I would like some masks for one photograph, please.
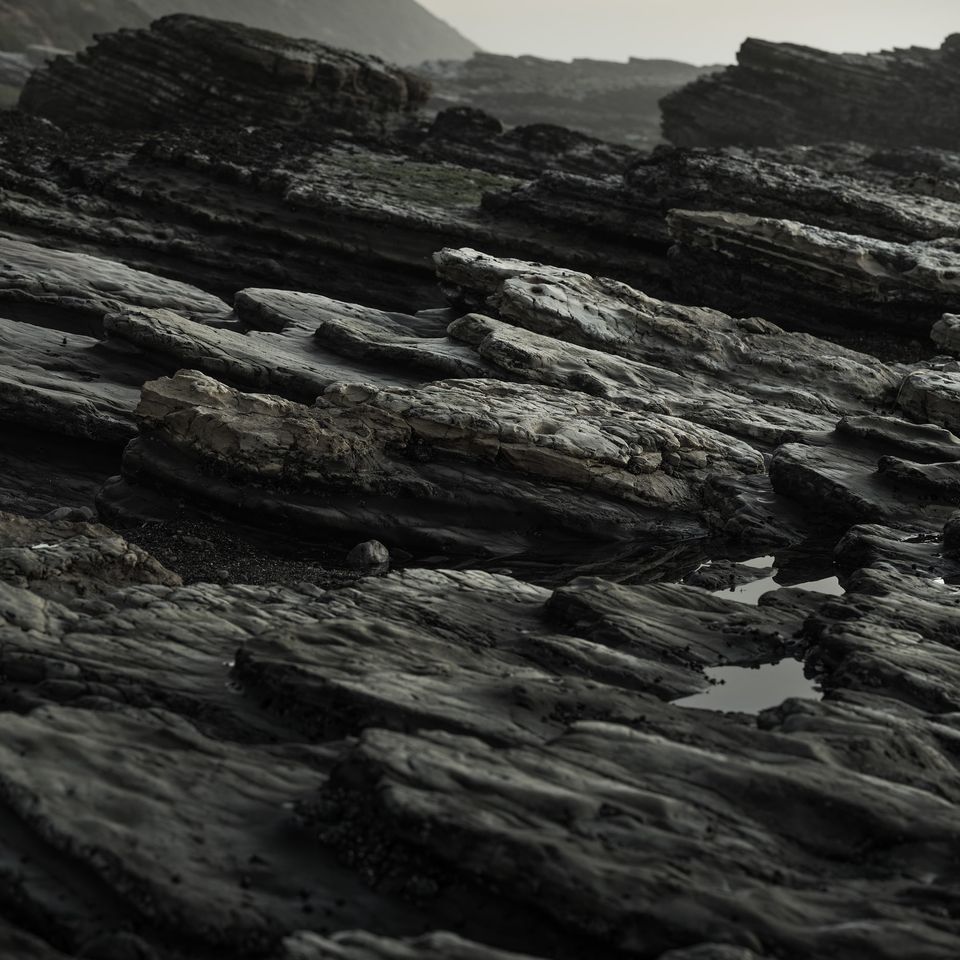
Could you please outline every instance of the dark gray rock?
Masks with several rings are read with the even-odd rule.
[[[951,93],[960,75],[960,37],[951,35],[938,50],[914,47],[867,55],[837,54],[797,45],[748,38],[739,51],[737,65],[693,83],[663,100],[665,137],[680,146],[774,146],[850,139],[885,147],[937,147],[955,151],[959,146],[957,105]]]
[[[375,573],[384,573],[388,571],[390,565],[391,557],[389,550],[385,545],[378,541],[373,540],[358,545],[351,550],[347,557],[347,563],[350,567]]]
[[[176,14],[158,20],[147,29],[100,35],[95,44],[76,58],[59,58],[32,74],[21,95],[18,109],[59,122],[85,121],[126,129],[156,129],[184,123],[263,123],[295,125],[320,124],[360,128],[421,106],[427,99],[429,88],[423,81],[375,58],[234,23]]]
[[[804,224],[737,213],[677,211],[670,213],[668,220],[675,244],[670,254],[674,275],[684,297],[713,304],[739,315],[762,306],[764,314],[774,319],[809,326],[813,317],[823,327],[845,323],[926,337],[943,314],[959,307],[960,248],[954,238],[900,244]]]

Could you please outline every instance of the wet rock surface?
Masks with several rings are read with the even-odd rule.
[[[960,368],[953,300],[959,160],[943,149],[796,144],[750,152],[669,150],[632,160],[622,148],[543,124],[513,130],[471,108],[364,133],[251,124],[127,134],[15,115],[0,120],[0,713],[0,955],[35,960],[584,960],[955,959],[960,950],[957,914],[960,543]],[[127,55],[144,39],[105,41]]]

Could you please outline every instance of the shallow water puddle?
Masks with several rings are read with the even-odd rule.
[[[776,558],[768,556],[742,562],[741,566],[759,569],[774,568],[771,576],[725,590],[715,591],[714,595],[756,606],[763,595],[787,588],[787,585],[778,582],[777,577],[779,572],[776,568]],[[790,589],[806,590],[832,596],[842,596],[846,592],[835,575],[821,579],[789,585]]]
[[[767,664],[756,667],[725,666],[705,669],[705,674],[714,684],[708,691],[673,702],[678,707],[755,714],[772,707],[778,706],[784,701],[791,698],[818,700],[823,696],[815,681],[804,676],[804,664],[794,659],[786,659],[774,664]]]

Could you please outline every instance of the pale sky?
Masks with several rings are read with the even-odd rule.
[[[531,53],[559,60],[581,56],[625,61],[629,56],[677,59],[701,64],[731,62],[742,40],[748,36],[801,43],[837,51],[866,52],[896,46],[939,46],[947,34],[960,31],[960,0],[730,0],[419,0],[486,50],[515,54]]]

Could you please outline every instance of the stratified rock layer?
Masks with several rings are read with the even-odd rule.
[[[59,58],[31,76],[20,98],[19,109],[57,121],[90,122],[123,128],[153,129],[181,124],[263,123],[295,125],[326,124],[362,127],[375,120],[417,108],[425,101],[429,91],[422,81],[374,58],[235,24],[177,14],[157,21],[149,29],[101,36],[93,47],[74,58]]]
[[[952,960],[960,946],[960,925],[941,905],[952,897],[952,865],[960,839],[960,781],[953,762],[960,680],[955,634],[956,586],[879,566],[853,573],[844,597],[786,590],[752,606],[683,585],[625,587],[589,577],[554,591],[480,572],[405,571],[332,591],[311,586],[180,586],[168,572],[100,527],[0,517],[0,534],[16,544],[0,551],[0,705],[7,734],[0,745],[0,817],[18,826],[0,837],[1,907],[0,941],[37,960],[84,952],[94,958],[162,955],[171,943],[186,960],[201,960],[219,949],[259,960],[572,960],[586,956],[688,960],[803,960],[810,957]],[[679,708],[670,701],[710,686],[704,669],[777,661],[790,651],[816,671],[827,698],[790,699],[755,717]]]
[[[836,54],[792,44],[750,39],[741,46],[737,65],[697,81],[663,99],[664,137],[679,146],[775,146],[818,143],[834,140],[856,140],[875,145],[893,147],[929,146],[954,150],[960,147],[960,112],[955,94],[960,83],[960,35],[951,35],[940,49],[908,48],[868,55]]]

